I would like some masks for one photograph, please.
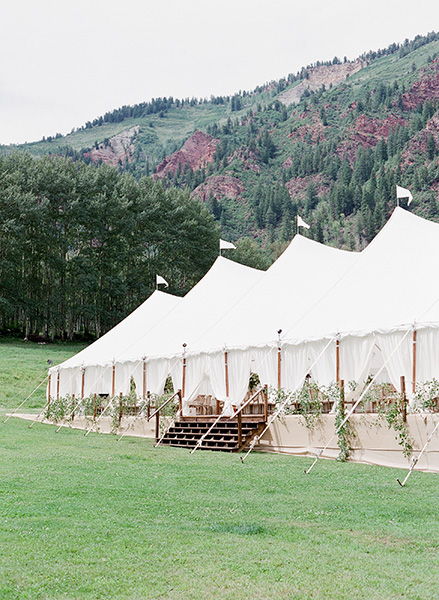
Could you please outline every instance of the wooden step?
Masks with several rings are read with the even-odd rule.
[[[200,449],[234,452],[240,451],[258,432],[260,433],[266,423],[259,420],[243,420],[241,428],[242,436],[238,440],[238,423],[227,418],[217,423],[203,441]],[[195,447],[203,435],[207,433],[212,426],[213,420],[202,421],[198,418],[195,420],[189,419],[176,422],[166,433],[162,439],[161,444],[178,447],[184,447],[191,449]]]

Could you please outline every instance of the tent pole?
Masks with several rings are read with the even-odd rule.
[[[224,353],[225,369],[225,381],[226,393],[226,397],[229,398],[229,381],[228,362],[228,353],[225,349]]]
[[[115,364],[113,361],[112,370],[112,397],[114,397],[115,393]]]
[[[335,432],[327,443],[323,449],[319,450],[316,457],[310,467],[306,471],[305,469],[305,474],[309,474],[309,473],[315,465],[325,450],[327,449],[331,442],[348,420],[362,400],[365,395],[369,390],[386,366],[390,359],[395,353],[402,343],[406,338],[410,331],[408,329],[403,337],[384,362],[383,364],[369,383],[365,388],[337,428]]]
[[[185,391],[186,373],[186,354],[185,356],[186,348],[187,344],[185,342],[183,345],[183,362],[182,381],[182,398],[184,399],[185,395]]]
[[[404,422],[408,421],[407,420],[407,403],[406,390],[405,377],[401,375],[400,380],[401,394],[402,414]]]
[[[144,401],[146,398],[146,357],[143,357],[142,362],[143,360],[143,368],[142,366],[143,372],[143,391],[142,396]]]
[[[339,338],[337,338],[336,343],[336,381],[339,385],[340,381],[340,342]]]
[[[412,382],[412,390],[413,394],[415,393],[416,389],[416,383],[417,351],[417,332],[415,328],[413,331],[413,361]]]
[[[81,400],[84,399],[85,381],[85,367],[82,367],[81,388]]]
[[[280,337],[283,329],[279,329],[277,333],[278,333],[278,338],[277,359],[277,367],[278,371],[277,384],[278,390],[280,390],[282,386],[281,370],[282,358],[281,342]]]
[[[60,382],[60,371],[58,368],[57,375],[57,384],[56,395],[56,399],[59,400]]]

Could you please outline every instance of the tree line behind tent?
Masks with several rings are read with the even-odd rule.
[[[75,335],[98,336],[113,326],[148,297],[155,288],[155,277],[158,272],[169,282],[169,291],[181,295],[190,289],[207,271],[218,254],[219,233],[213,219],[197,199],[191,199],[187,191],[167,188],[147,177],[136,182],[130,174],[122,174],[108,166],[90,166],[55,157],[36,159],[20,153],[0,160],[0,331],[24,335],[43,334],[51,338],[72,339]]]

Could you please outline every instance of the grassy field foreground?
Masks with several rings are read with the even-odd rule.
[[[124,438],[119,444],[116,437],[94,434],[86,438],[78,430],[63,430],[56,435],[52,426],[37,424],[29,431],[27,422],[15,418],[1,426],[0,497],[0,596],[1,600],[30,599],[247,599],[391,599],[395,598],[430,599],[438,598],[439,548],[438,476],[414,472],[406,488],[400,488],[394,478],[402,473],[379,467],[321,461],[308,477],[303,471],[311,459],[253,453],[244,466],[236,455],[200,451],[191,457],[187,451],[169,448],[154,449],[150,440]]]
[[[64,429],[55,435],[55,427],[36,423],[31,430],[28,422],[13,418],[0,426],[0,600],[83,600],[290,599],[358,599],[439,599],[439,480],[437,475],[414,472],[405,489],[399,487],[395,478],[405,474],[391,469],[321,460],[307,477],[303,472],[312,459],[253,453],[243,466],[236,455],[200,451],[191,456],[188,451],[169,448],[154,449],[151,441],[126,437],[118,444],[115,436],[92,434],[85,439],[81,431]],[[45,375],[47,357],[57,363],[79,350],[80,346],[33,346],[19,341],[0,345],[0,416],[15,406],[38,378]],[[45,402],[43,392],[32,401],[35,412]]]
[[[77,342],[69,343],[39,344],[17,339],[0,337],[0,408],[15,409],[26,397],[47,375],[49,366],[48,361],[52,361],[53,366],[59,364],[84,348],[87,344]],[[44,383],[24,406],[23,410],[35,409],[43,407],[45,403],[46,387]]]

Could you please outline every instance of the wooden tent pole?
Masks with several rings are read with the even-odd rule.
[[[405,377],[401,375],[400,379],[401,395],[401,408],[402,416],[405,423],[407,420],[407,403],[406,390]]]
[[[413,362],[412,383],[412,392],[415,393],[416,389],[416,383],[417,351],[417,333],[416,329],[414,329],[413,334]]]
[[[277,381],[279,391],[281,389],[282,381],[281,375],[282,357],[281,343],[280,338],[282,332],[281,328],[277,333],[278,333],[278,341],[277,360],[277,364],[278,374]]]
[[[60,381],[60,371],[58,368],[57,375],[57,380],[56,397],[58,401],[59,399]]]
[[[340,341],[337,337],[336,344],[336,382],[339,383],[340,381]]]
[[[229,398],[229,381],[228,362],[228,352],[226,351],[224,351],[225,371],[225,379],[226,393],[226,397]]]
[[[83,366],[82,370],[81,387],[81,399],[84,399],[85,381],[85,369]]]
[[[143,391],[142,395],[144,401],[146,397],[146,357],[143,357]]]
[[[186,348],[187,344],[185,342],[183,345],[183,364],[182,383],[182,398],[186,397],[185,396],[185,390],[186,372],[186,355],[185,357]]]
[[[114,397],[115,393],[115,363],[113,363],[112,370],[112,397]]]

